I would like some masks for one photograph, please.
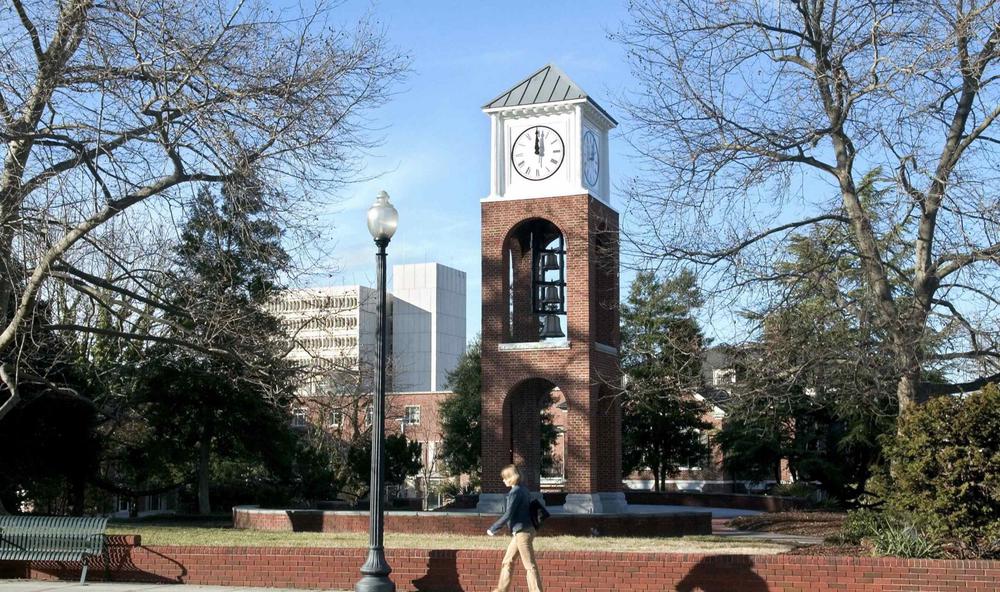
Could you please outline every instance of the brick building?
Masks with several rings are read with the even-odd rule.
[[[723,470],[723,453],[714,440],[715,433],[721,428],[730,405],[740,394],[743,387],[729,346],[719,346],[706,350],[702,364],[702,387],[689,396],[703,403],[706,409],[702,419],[713,426],[702,434],[702,441],[709,445],[710,452],[706,457],[693,459],[684,465],[665,482],[667,490],[694,491],[706,493],[743,493],[761,490],[774,483],[773,481],[753,482],[737,478]],[[625,485],[632,489],[652,489],[654,481],[652,474],[646,470],[626,476]],[[793,480],[787,464],[783,460],[781,468],[782,483],[788,483]]]

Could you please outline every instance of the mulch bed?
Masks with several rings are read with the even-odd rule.
[[[833,536],[839,533],[842,527],[846,514],[834,512],[783,512],[779,513],[767,513],[750,516],[741,516],[729,521],[728,525],[739,530],[752,531],[773,532],[787,534],[827,537]]]
[[[860,545],[845,545],[821,544],[794,548],[784,554],[794,555],[823,556],[840,556],[869,557],[873,555],[870,550]]]

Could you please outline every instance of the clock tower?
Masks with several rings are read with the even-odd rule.
[[[555,479],[567,494],[565,512],[620,512],[626,508],[621,486],[621,431],[618,305],[618,213],[611,207],[608,158],[608,133],[617,122],[561,70],[550,63],[484,106],[491,123],[491,182],[489,195],[482,200],[482,456],[483,462],[481,511],[497,511],[502,507],[505,489],[498,474],[507,463],[519,465],[525,485],[537,493],[540,485],[542,413],[556,400],[566,413],[562,447],[554,456],[562,460],[562,476]]]

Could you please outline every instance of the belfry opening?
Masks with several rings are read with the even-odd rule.
[[[507,276],[504,291],[507,295],[505,342],[532,342],[550,339],[565,339],[566,296],[565,253],[563,233],[551,222],[540,218],[525,221],[512,230],[505,242],[504,253]]]

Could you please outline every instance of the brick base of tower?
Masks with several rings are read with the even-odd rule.
[[[511,462],[520,466],[525,486],[537,492],[541,453],[537,425],[540,409],[548,404],[548,392],[557,387],[566,401],[565,489],[568,494],[567,511],[592,512],[622,511],[624,504],[621,482],[621,411],[617,396],[620,385],[618,310],[618,213],[589,194],[531,199],[486,200],[482,204],[483,283],[482,386],[482,511],[492,511],[506,490],[498,473]],[[540,218],[549,221],[563,234],[565,253],[566,308],[565,341],[539,341],[533,327],[537,327],[537,319],[522,291],[530,289],[530,253],[515,238],[523,224]]]

